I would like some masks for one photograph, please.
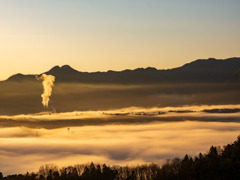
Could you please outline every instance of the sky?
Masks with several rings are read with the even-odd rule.
[[[200,1],[194,0],[114,0],[33,0],[0,0],[0,80],[4,80],[11,75],[16,73],[31,74],[41,73],[46,71],[56,65],[63,65],[67,64],[80,71],[99,71],[132,69],[142,67],[155,67],[159,69],[164,69],[176,67],[197,59],[204,59],[212,57],[221,59],[240,56],[239,46],[240,38],[240,0],[204,0]]]

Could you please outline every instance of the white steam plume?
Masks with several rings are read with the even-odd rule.
[[[40,77],[36,76],[37,81],[38,80],[42,80],[43,90],[43,94],[41,95],[42,99],[42,103],[44,107],[44,108],[48,108],[48,106],[51,94],[52,94],[52,87],[54,86],[55,76],[51,75],[42,74]]]

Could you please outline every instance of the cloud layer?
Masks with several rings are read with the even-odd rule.
[[[187,153],[193,155],[202,152],[206,152],[211,145],[224,145],[233,142],[239,134],[240,123],[234,122],[205,122],[185,121],[183,122],[159,122],[144,124],[113,125],[97,126],[69,127],[54,129],[35,129],[20,127],[1,128],[0,133],[0,170],[5,174],[30,171],[37,171],[40,165],[48,163],[54,163],[60,166],[87,163],[92,161],[101,163],[105,163],[113,165],[119,165],[148,163],[153,162],[160,163],[169,158],[180,157]]]

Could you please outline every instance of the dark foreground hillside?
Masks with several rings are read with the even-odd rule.
[[[178,179],[183,180],[231,180],[240,179],[240,135],[236,141],[232,144],[227,145],[222,148],[212,146],[207,154],[200,154],[195,157],[191,157],[187,155],[182,159],[175,158],[167,161],[164,165],[160,166],[156,164],[144,165],[132,167],[124,166],[126,167],[114,166],[110,166],[91,163],[92,164],[79,165],[64,167],[59,169],[56,165],[46,165],[41,167],[37,173],[27,173],[23,175],[22,174],[14,175],[9,175],[5,177],[0,172],[0,179],[13,180],[17,179],[20,180],[34,180],[38,179],[45,180],[102,180],[122,179],[133,180],[153,179],[174,180]]]

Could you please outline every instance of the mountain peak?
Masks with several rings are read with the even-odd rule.
[[[56,65],[58,66],[55,66],[48,71],[49,72],[56,72],[60,70],[60,66]]]
[[[226,82],[229,78],[230,80],[234,73],[234,79],[240,79],[240,58],[228,58],[227,60],[210,58],[208,59],[199,59],[190,63],[189,63],[177,68],[166,70],[159,70],[155,68],[151,67],[145,68],[139,68],[132,70],[116,71],[100,72],[96,72],[90,73],[86,72],[82,73],[74,69],[68,65],[59,66],[55,66],[45,73],[53,75],[56,77],[58,82],[70,82],[93,83],[149,83],[172,82]],[[35,80],[35,75],[27,75],[17,74],[12,76],[7,80],[12,81],[33,80]]]
[[[202,72],[203,70],[207,72],[217,72],[230,71],[235,68],[240,66],[240,58],[236,58],[220,59],[210,58],[208,59],[199,59],[186,64],[176,69],[181,69],[181,71],[189,71]]]
[[[67,65],[63,65],[61,68],[62,71],[69,72],[79,72],[71,67],[72,66]]]
[[[78,71],[74,69],[70,66],[69,65],[65,65],[61,66],[61,67],[57,65],[58,66],[55,66],[52,68],[47,72],[45,73],[48,74],[57,75],[62,74],[69,73],[67,74],[71,73],[69,74],[74,73],[78,73]]]

